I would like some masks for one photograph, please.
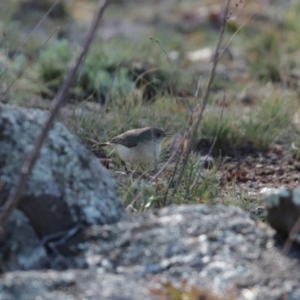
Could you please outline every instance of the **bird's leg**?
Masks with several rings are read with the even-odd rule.
[[[149,171],[150,170],[145,167],[141,165],[140,166],[140,167],[142,171],[141,176],[146,179],[152,179],[152,177],[149,172]]]
[[[133,173],[133,174],[137,172],[140,166],[139,163],[135,169],[134,169],[132,173]]]
[[[120,160],[122,165],[123,165],[125,173],[128,175],[130,172],[131,171],[127,169],[126,163],[122,160]]]

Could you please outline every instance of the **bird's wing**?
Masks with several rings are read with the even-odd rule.
[[[110,145],[110,143],[108,142],[104,143],[97,144],[97,146],[102,147]]]
[[[126,137],[126,139],[118,136],[114,138],[109,142],[113,143],[120,144],[129,148],[136,147],[137,145],[136,140],[135,142],[134,138]]]

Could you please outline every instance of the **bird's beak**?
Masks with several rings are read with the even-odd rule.
[[[170,137],[174,135],[170,133],[166,133],[166,137]]]

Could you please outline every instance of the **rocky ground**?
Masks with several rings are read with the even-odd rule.
[[[300,163],[294,156],[290,149],[286,149],[279,145],[274,145],[267,153],[263,153],[254,149],[249,153],[241,153],[235,157],[227,158],[225,163],[221,168],[221,172],[224,176],[224,188],[230,191],[230,187],[235,186],[239,192],[249,199],[257,200],[260,201],[262,194],[271,188],[278,188],[283,187],[295,188],[299,182],[299,177]]]
[[[177,175],[174,162],[154,182],[149,174],[126,174],[114,155],[106,161],[100,159],[108,155],[96,145],[130,128],[155,125],[175,134],[162,158],[163,162],[169,157],[186,128],[188,117],[195,102],[194,95],[200,81],[199,98],[202,94],[212,66],[212,56],[218,39],[222,12],[222,2],[170,1],[116,1],[104,17],[93,48],[70,91],[70,99],[60,112],[59,120],[64,124],[56,123],[49,135],[20,204],[11,219],[4,237],[0,238],[0,299],[107,299],[111,300],[124,299],[216,300],[233,299],[247,300],[282,299],[295,300],[300,299],[299,246],[287,247],[287,241],[299,241],[298,231],[288,238],[299,217],[299,190],[271,189],[282,187],[296,188],[299,178],[299,112],[298,11],[297,1],[232,2],[224,51],[217,68],[207,108],[199,129],[198,142],[191,156],[190,164],[175,192],[169,182],[173,174]],[[4,2],[0,26],[3,38],[0,43],[1,91],[0,122],[0,204],[4,203],[18,175],[20,165],[44,122],[52,100],[60,85],[95,10],[96,1],[64,1],[31,36],[31,31],[45,12],[45,7],[33,0]],[[204,168],[201,163],[209,151],[211,158]],[[126,212],[129,202],[132,213]],[[267,222],[261,223],[256,216]]]

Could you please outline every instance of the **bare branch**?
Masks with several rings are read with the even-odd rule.
[[[185,139],[186,139],[186,134],[184,134],[176,149],[175,149],[170,157],[155,175],[150,179],[150,183],[151,183],[157,180],[158,178],[167,167],[174,158],[176,155],[180,150],[181,149]],[[126,208],[126,210],[128,210],[133,207],[133,206],[139,197],[142,196],[142,192],[143,194],[142,190],[131,202]]]
[[[97,28],[105,10],[110,1],[109,0],[105,0],[101,3],[99,3],[99,8],[97,13],[94,18],[90,28],[84,41],[83,46],[76,59],[70,68],[66,79],[62,87],[53,101],[51,107],[49,116],[40,134],[36,140],[32,151],[27,156],[21,170],[19,177],[15,186],[11,191],[7,201],[2,208],[0,215],[0,234],[4,234],[4,228],[9,219],[10,215],[17,206],[22,195],[26,184],[35,164],[39,157],[41,148],[48,134],[61,107],[68,95],[69,89],[74,79],[80,65],[84,59],[94,38]]]
[[[181,170],[178,177],[178,183],[181,181],[185,168],[189,160],[189,157],[195,143],[197,131],[202,120],[202,117],[207,104],[211,89],[211,86],[215,75],[215,71],[220,57],[219,52],[224,36],[227,25],[229,8],[231,0],[228,0],[225,8],[223,18],[221,31],[217,46],[214,54],[212,70],[211,71],[202,101],[199,113],[196,121],[191,131],[191,136],[190,141],[188,145],[187,150],[184,156]],[[175,194],[177,187],[175,187],[173,193]]]
[[[18,74],[7,87],[3,93],[1,95],[0,100],[1,102],[1,98],[3,98],[14,84],[16,81],[22,77],[27,69],[32,63],[32,61],[29,61],[23,69]],[[38,48],[37,54],[41,51],[52,37],[59,29],[59,27],[57,27],[47,38],[45,42],[43,43],[39,49]],[[6,103],[9,101],[5,101]],[[3,100],[2,102],[4,102]]]
[[[53,4],[43,16],[41,19],[35,26],[27,36],[25,40],[23,42],[14,53],[11,58],[12,60],[14,57],[22,48],[28,41],[30,37],[44,21],[51,12],[55,7],[58,3],[59,0],[56,0]]]
[[[165,193],[163,201],[164,205],[167,205],[167,199],[170,188],[173,186],[177,169],[179,165],[183,151],[183,145],[186,139],[189,137],[190,133],[193,123],[193,116],[198,106],[195,103],[189,115],[188,122],[184,134],[184,140],[183,138],[180,144],[181,148],[181,151],[177,158],[176,162],[171,179],[169,182],[168,187]],[[200,76],[198,80],[197,87],[194,96],[194,101],[196,102],[197,99],[199,94],[201,83],[202,77]],[[175,194],[176,188],[173,194],[173,197]]]
[[[215,136],[208,153],[207,153],[204,162],[203,160],[203,165],[205,165],[213,150],[217,141],[221,127],[224,112],[226,95],[226,91],[224,90],[222,99],[221,104],[222,105],[221,109],[220,118],[219,118],[216,132]],[[191,190],[197,184],[198,184],[201,174],[201,172],[199,172],[199,173],[191,187]]]
[[[223,92],[223,97],[221,103],[222,106],[221,109],[220,117],[218,122],[217,129],[213,142],[206,157],[205,161],[205,163],[207,159],[211,154],[213,150],[219,135],[219,133],[221,126],[223,118],[224,109],[225,107],[225,103],[226,91]]]
[[[288,237],[285,242],[283,247],[282,252],[284,255],[288,255],[289,252],[292,246],[292,245],[295,241],[300,231],[300,218],[299,216],[296,222],[290,232]]]

